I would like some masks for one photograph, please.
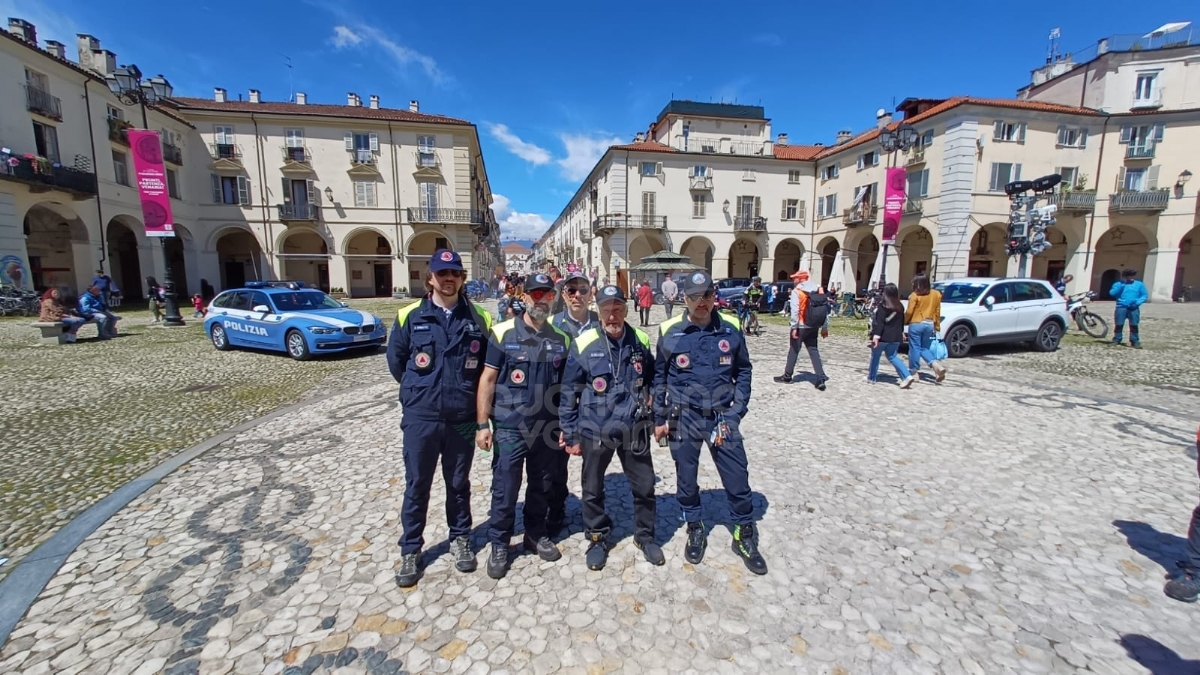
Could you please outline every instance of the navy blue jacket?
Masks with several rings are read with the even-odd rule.
[[[553,325],[566,333],[574,340],[586,329],[590,327],[599,325],[600,320],[596,312],[588,310],[588,317],[585,324],[577,324],[565,310],[551,316],[550,321]]]
[[[405,415],[423,419],[459,422],[476,420],[476,395],[478,382],[488,351],[488,331],[492,324],[490,315],[483,307],[470,302],[461,294],[458,303],[449,316],[427,296],[420,301],[401,308],[389,338],[387,353],[388,366],[393,376],[400,384],[399,396]]]
[[[752,367],[743,333],[734,319],[714,310],[707,325],[695,325],[683,314],[672,317],[660,324],[654,375],[655,390],[654,409],[656,425],[666,424],[670,406],[679,405],[705,411],[728,412],[739,419],[746,414],[751,394]]]
[[[512,428],[526,428],[529,422],[557,420],[559,388],[569,346],[570,336],[547,321],[538,332],[529,326],[522,314],[498,324],[492,328],[492,343],[489,347],[486,362],[487,366],[498,370],[492,414],[495,425]]]
[[[635,423],[639,397],[644,401],[653,384],[653,358],[647,334],[626,322],[624,336],[618,341],[611,340],[598,326],[583,331],[571,345],[563,376],[563,396],[560,411],[561,428],[568,446],[578,443],[581,435],[594,440],[620,440],[629,438],[628,430]]]

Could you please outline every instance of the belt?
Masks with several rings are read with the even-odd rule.
[[[727,412],[730,410],[730,406],[711,407],[705,407],[689,404],[686,407],[694,412],[700,413],[703,417],[714,417],[718,414],[722,414]]]

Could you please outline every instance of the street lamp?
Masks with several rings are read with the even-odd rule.
[[[894,130],[886,127],[880,131],[879,142],[882,150],[888,154],[888,168],[894,168],[896,164],[895,152],[900,151],[906,151],[918,143],[920,135],[914,127],[905,123],[901,123]],[[886,283],[889,242],[885,237],[882,242],[882,258],[883,264],[880,273],[879,286],[880,290]]]
[[[140,105],[143,122],[143,129],[149,130],[146,106],[156,104],[172,96],[173,89],[170,83],[160,74],[145,81],[142,80],[142,73],[136,65],[122,66],[106,77],[106,85],[119,100],[127,105]],[[164,269],[163,283],[165,298],[165,309],[164,324],[168,326],[183,326],[185,323],[179,311],[171,269],[171,264],[166,245],[166,237],[161,238]]]

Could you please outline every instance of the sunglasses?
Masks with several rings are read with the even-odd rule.
[[[591,290],[587,287],[567,287],[563,290],[565,295],[585,295]]]
[[[691,294],[686,297],[692,301],[710,300],[714,299],[716,295],[715,291],[708,291],[701,294]]]
[[[552,290],[538,289],[537,290],[527,291],[527,293],[535,302],[547,297],[552,297],[556,293]]]
[[[445,277],[460,278],[464,276],[464,272],[459,270],[440,270],[435,272],[435,276],[440,278]]]

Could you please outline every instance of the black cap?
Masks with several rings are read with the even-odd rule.
[[[705,271],[695,271],[687,275],[683,284],[683,291],[685,295],[693,295],[705,293],[715,288],[711,275]]]
[[[585,282],[590,285],[590,280],[586,276],[579,272],[574,272],[567,274],[563,281],[564,285],[573,281],[579,280]]]
[[[617,301],[618,302],[625,302],[627,299],[622,291],[618,286],[612,285],[607,285],[602,288],[597,295],[597,305],[601,305],[607,302]]]
[[[531,292],[537,290],[554,290],[554,282],[545,274],[539,273],[526,278],[524,286],[525,292]]]

